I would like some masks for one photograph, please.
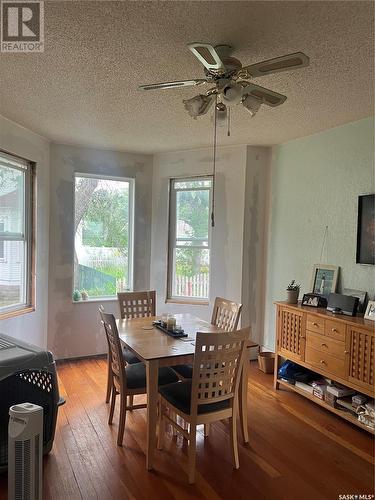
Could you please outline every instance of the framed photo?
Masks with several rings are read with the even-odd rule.
[[[375,321],[375,301],[369,301],[367,307],[364,317],[366,319],[370,320]]]
[[[349,296],[358,297],[359,301],[358,306],[358,311],[360,312],[364,312],[366,300],[367,298],[367,292],[354,289],[348,289],[344,288],[342,293]]]
[[[371,194],[367,195],[362,195],[358,197],[358,208],[357,231],[357,240],[356,263],[362,264],[375,265],[375,194]]]
[[[309,293],[303,295],[302,304],[304,306],[317,307],[326,307],[327,305],[327,301],[323,296],[311,293]]]
[[[311,288],[311,292],[326,297],[331,293],[335,293],[336,289],[338,274],[339,267],[330,265],[322,264],[315,264],[313,268],[312,281]]]

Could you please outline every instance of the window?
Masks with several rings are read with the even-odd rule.
[[[0,152],[0,317],[32,307],[34,291],[32,274],[33,252],[32,244],[33,218],[33,167],[31,163],[19,158]]]
[[[87,292],[89,298],[115,297],[117,292],[132,289],[133,207],[134,183],[132,179],[92,176],[81,174],[75,174],[75,206],[74,229],[75,233],[74,246],[74,290]]]
[[[4,260],[5,254],[5,244],[4,240],[0,240],[0,260]],[[0,234],[4,233],[5,225],[5,223],[4,222],[0,222]]]
[[[187,299],[193,301],[207,301],[209,297],[210,244],[211,236],[210,218],[212,197],[212,177],[195,177],[183,179],[172,179],[170,189],[170,223],[168,279],[168,299]]]

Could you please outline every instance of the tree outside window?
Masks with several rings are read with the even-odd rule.
[[[74,269],[74,290],[87,292],[89,297],[114,297],[118,292],[130,289],[132,282],[132,217],[133,181],[128,179],[99,178],[77,174],[75,178],[75,246]]]

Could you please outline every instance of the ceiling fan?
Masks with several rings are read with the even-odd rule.
[[[247,80],[254,78],[278,72],[303,68],[309,65],[309,58],[302,52],[293,53],[243,67],[239,60],[231,56],[233,49],[228,45],[220,45],[214,46],[204,43],[191,43],[187,45],[191,51],[204,66],[205,78],[142,85],[138,88],[142,90],[153,90],[173,88],[180,88],[210,84],[214,85],[205,92],[183,102],[188,113],[194,118],[206,114],[215,101],[217,117],[226,119],[227,107],[240,103],[254,116],[262,104],[274,107],[283,104],[287,98],[286,96],[255,84]]]

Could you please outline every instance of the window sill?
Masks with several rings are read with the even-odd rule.
[[[3,320],[22,315],[36,311],[34,306],[27,306],[19,309],[11,310],[1,313],[0,311],[0,320]]]
[[[205,306],[209,305],[209,301],[207,300],[197,300],[184,298],[178,299],[180,298],[169,298],[164,302],[169,303],[179,304],[192,305],[200,305]]]
[[[89,303],[108,302],[117,302],[117,296],[113,296],[115,297],[110,297],[94,298],[90,298],[86,300],[82,300],[76,301],[72,300],[72,303],[75,304]]]

